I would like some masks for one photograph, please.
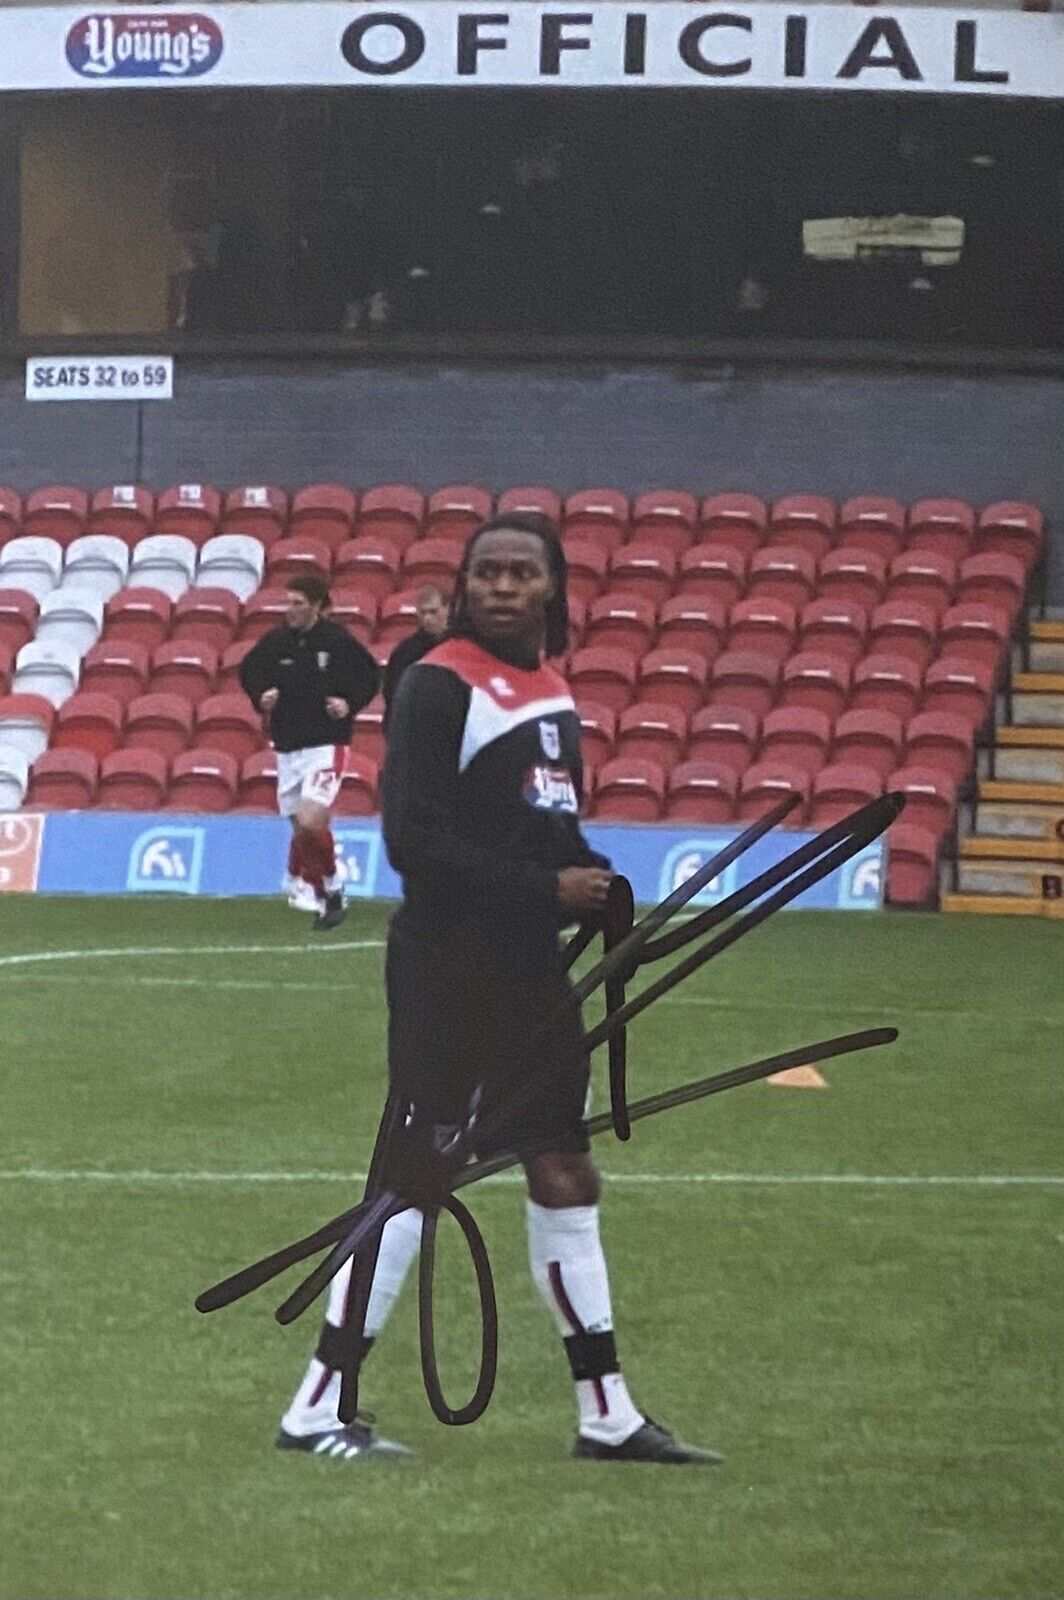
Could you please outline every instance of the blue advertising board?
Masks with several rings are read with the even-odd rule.
[[[289,836],[289,825],[279,817],[250,815],[188,816],[169,814],[53,813],[44,818],[37,892],[108,894],[141,893],[224,896],[276,894],[280,887]],[[724,846],[737,830],[727,827],[608,825],[588,824],[588,840],[631,880],[638,901],[655,904]],[[339,868],[349,897],[395,899],[401,892],[398,878],[386,859],[377,818],[336,818],[334,822]],[[797,907],[871,911],[882,903],[884,854],[878,839],[794,902]],[[775,831],[697,895],[694,905],[712,905],[813,837],[809,833]]]

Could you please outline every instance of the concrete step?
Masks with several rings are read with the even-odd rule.
[[[1053,840],[1064,837],[1064,805],[1057,810],[1052,807],[1005,801],[982,801],[977,809],[974,837],[1014,838],[1024,840]]]
[[[1064,865],[1058,862],[1030,861],[1002,859],[968,860],[962,856],[957,862],[957,893],[986,895],[1009,895],[1028,898],[1051,898],[1049,891],[1055,891],[1052,898],[1064,898]]]
[[[1032,671],[1014,673],[1012,678],[1011,721],[1013,725],[1018,724],[1064,728],[1064,673]]]
[[[1029,664],[1032,671],[1064,673],[1064,622],[1044,619],[1029,624]]]
[[[999,738],[992,762],[996,779],[1038,783],[1064,784],[1064,742],[1059,746],[1041,746],[1029,743],[1003,744]],[[1059,733],[1064,741],[1064,729],[1047,729],[1046,732]]]
[[[1037,916],[1064,919],[1064,900],[1047,900],[1027,895],[985,894],[972,894],[953,892],[942,895],[941,910],[952,913]]]
[[[1064,811],[1064,783],[984,779],[979,782],[978,789],[980,808],[984,802],[1019,802],[1029,805],[1055,807]]]
[[[960,840],[959,857],[968,861],[981,860],[1021,861],[1041,866],[1048,874],[1064,863],[1064,841],[1044,838],[1007,838],[976,834]]]

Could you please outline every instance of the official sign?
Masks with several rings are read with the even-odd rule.
[[[173,398],[173,357],[167,356],[89,357],[79,356],[29,357],[26,364],[26,399],[30,401],[67,401],[71,400],[116,401],[169,400]]]
[[[584,5],[516,3],[489,8],[443,0],[359,8],[340,0],[333,3],[98,10],[64,7],[0,7],[0,91],[332,86],[421,87],[673,87],[868,90],[1061,98],[1064,94],[1064,14],[910,8],[869,10],[837,4],[692,4],[685,0]]]

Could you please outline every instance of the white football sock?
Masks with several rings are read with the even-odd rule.
[[[633,1403],[616,1361],[608,1277],[599,1231],[599,1210],[597,1206],[546,1208],[529,1199],[527,1208],[529,1255],[533,1278],[564,1341],[574,1377],[579,1414],[579,1430],[585,1437],[609,1444],[621,1444],[646,1420]]]
[[[367,1309],[365,1336],[371,1340],[378,1335],[390,1314],[420,1243],[422,1218],[419,1211],[409,1210],[389,1220],[382,1234],[381,1246]],[[289,1434],[302,1435],[340,1426],[338,1411],[341,1382],[340,1372],[329,1370],[316,1355],[311,1358],[306,1373],[282,1420],[282,1426]],[[351,1265],[348,1261],[330,1283],[326,1320],[335,1328],[342,1325],[351,1275]]]

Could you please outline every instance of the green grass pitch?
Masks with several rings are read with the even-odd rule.
[[[0,1594],[7,1600],[449,1597],[914,1597],[1044,1597],[1064,1595],[1064,1472],[1060,1450],[1064,1250],[1064,925],[993,918],[786,914],[719,959],[632,1028],[632,1097],[778,1050],[869,1024],[897,1023],[897,1045],[827,1065],[827,1093],[754,1085],[637,1125],[629,1146],[598,1140],[619,1344],[635,1397],[660,1419],[728,1456],[718,1471],[612,1468],[568,1459],[575,1422],[563,1352],[526,1273],[522,1188],[511,1179],[468,1191],[495,1260],[501,1317],[500,1383],[486,1419],[468,1429],[445,1430],[431,1418],[419,1381],[412,1283],[364,1375],[363,1402],[418,1453],[415,1464],[338,1465],[273,1450],[274,1428],[317,1334],[317,1310],[284,1332],[271,1319],[283,1284],[208,1318],[191,1304],[199,1289],[352,1203],[380,1109],[383,1061],[382,906],[358,906],[329,947],[281,903],[7,898],[0,911],[3,1064]],[[472,1281],[449,1236],[441,1242],[442,1357],[448,1389],[468,1393],[475,1341]]]

